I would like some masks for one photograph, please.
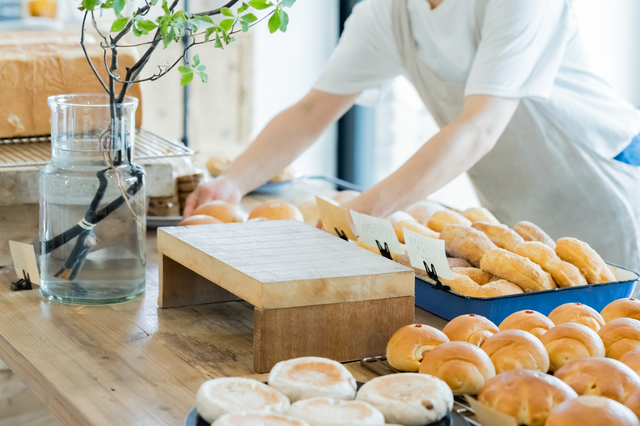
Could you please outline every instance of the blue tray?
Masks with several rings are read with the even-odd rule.
[[[527,293],[491,298],[479,298],[464,296],[448,291],[437,289],[429,282],[416,277],[415,296],[415,305],[444,319],[451,320],[460,315],[473,313],[484,316],[496,324],[500,324],[506,317],[515,312],[528,309],[535,310],[547,316],[555,308],[566,303],[578,302],[591,307],[599,312],[608,304],[613,301],[622,298],[630,297],[640,276],[635,272],[618,266],[610,265],[611,269],[619,281],[608,283],[557,289],[532,293]]]

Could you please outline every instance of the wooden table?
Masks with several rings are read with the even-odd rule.
[[[13,371],[67,425],[179,425],[186,414],[194,405],[197,389],[206,379],[228,376],[246,376],[264,379],[265,375],[256,375],[252,369],[252,334],[253,310],[246,302],[231,302],[160,310],[157,305],[158,289],[158,255],[156,249],[156,232],[148,231],[147,284],[145,297],[122,304],[103,306],[71,306],[43,300],[37,291],[10,292],[9,285],[16,277],[10,268],[0,269],[0,357]],[[280,197],[294,202],[311,194],[312,188],[302,184]],[[416,321],[442,328],[445,321],[416,308]],[[358,380],[365,381],[374,376],[356,362],[347,366]],[[248,197],[243,204],[249,208],[262,201],[264,197]],[[328,191],[312,189],[316,192]]]

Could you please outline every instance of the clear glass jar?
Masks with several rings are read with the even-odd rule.
[[[41,294],[48,299],[77,304],[97,304],[116,303],[136,298],[144,293],[145,285],[146,219],[145,214],[145,171],[133,162],[135,127],[135,112],[138,100],[127,96],[124,103],[111,111],[108,95],[92,94],[51,96],[48,100],[51,116],[52,161],[40,172],[40,240]]]

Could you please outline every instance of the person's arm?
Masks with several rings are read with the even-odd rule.
[[[236,203],[247,193],[269,180],[287,166],[316,141],[325,129],[343,115],[354,103],[358,95],[336,95],[312,89],[301,101],[280,113],[272,119],[247,149],[221,173],[220,177],[206,184],[202,185],[188,197],[183,217],[189,217],[197,206],[214,199],[221,199]]]
[[[425,198],[455,178],[469,169],[485,155],[490,152],[508,124],[516,110],[520,100],[483,95],[472,95],[465,98],[462,112],[458,118],[443,128],[394,173],[345,206],[359,212],[380,217],[385,217],[421,199]]]

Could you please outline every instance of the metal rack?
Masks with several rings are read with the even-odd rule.
[[[0,169],[5,168],[37,166],[45,166],[51,159],[51,141],[50,136],[27,137],[6,139],[0,139]],[[188,156],[193,155],[193,151],[179,143],[173,142],[139,128],[136,132],[135,145],[135,157],[136,161],[148,160],[172,157]]]

